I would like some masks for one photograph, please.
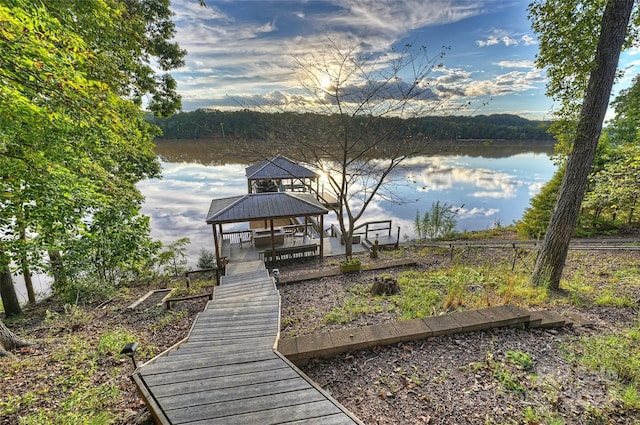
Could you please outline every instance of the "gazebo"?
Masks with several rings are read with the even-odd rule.
[[[252,193],[240,196],[212,200],[206,220],[207,224],[212,225],[217,267],[222,269],[222,249],[224,237],[223,224],[260,221],[264,221],[264,230],[270,239],[267,244],[272,252],[272,258],[275,258],[276,244],[276,237],[280,230],[273,225],[276,219],[293,218],[304,218],[305,230],[311,217],[317,217],[319,224],[320,249],[319,254],[323,258],[323,239],[324,215],[328,214],[329,210],[320,204],[313,195],[306,193],[276,192],[266,192],[264,193]]]
[[[279,154],[270,160],[265,160],[245,168],[248,186],[248,193],[275,192],[312,192],[314,182],[316,184],[315,191],[318,192],[319,175],[313,171]]]

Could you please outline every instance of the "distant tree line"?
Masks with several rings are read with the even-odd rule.
[[[195,111],[178,113],[168,118],[148,116],[148,120],[162,129],[162,139],[203,139],[218,138],[265,139],[274,119],[287,121],[289,126],[297,120],[301,125],[314,119],[316,127],[325,127],[317,121],[331,122],[332,116],[308,113],[298,114],[290,112],[275,114],[263,113],[249,110],[227,111],[199,109]],[[526,140],[553,141],[553,136],[547,132],[550,122],[529,120],[516,115],[506,114],[496,114],[492,115],[464,116],[429,116],[403,120],[406,133],[425,136],[438,140],[482,139]],[[397,118],[386,118],[379,124],[397,128]]]

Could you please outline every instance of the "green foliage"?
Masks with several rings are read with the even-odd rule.
[[[375,299],[371,299],[369,295],[369,290],[364,285],[358,284],[348,290],[342,300],[341,304],[334,307],[324,317],[324,322],[335,323],[348,323],[353,321],[363,315],[378,313],[385,311],[389,311],[391,307],[382,303]]]
[[[451,237],[454,233],[457,222],[456,216],[457,212],[451,206],[446,203],[440,204],[440,200],[431,204],[431,208],[421,218],[419,211],[416,213],[416,217],[414,225],[414,229],[419,239],[427,238],[432,239],[442,237],[444,238]]]
[[[611,334],[583,337],[576,341],[571,347],[573,352],[577,353],[575,360],[592,370],[598,371],[615,380],[620,384],[638,386],[640,385],[640,324],[620,334]]]
[[[528,353],[518,350],[508,350],[505,354],[506,360],[518,366],[524,370],[527,371],[532,369],[534,364],[532,357]]]
[[[640,148],[636,143],[620,143],[610,151],[607,158],[601,169],[592,174],[591,179],[590,190],[586,195],[582,206],[588,210],[595,220],[599,219],[601,223],[609,223],[609,227],[615,228],[638,222],[637,202],[640,197]]]
[[[549,292],[544,288],[535,288],[527,285],[528,273],[517,274],[500,268],[477,268],[456,266],[448,269],[428,272],[404,271],[397,276],[397,281],[400,287],[400,293],[392,296],[371,297],[368,288],[358,284],[344,294],[342,303],[331,310],[324,319],[328,322],[345,323],[353,321],[362,315],[384,311],[397,313],[402,320],[429,317],[441,311],[455,309],[463,306],[467,308],[479,308],[507,303],[538,304],[549,300]]]
[[[340,265],[345,266],[356,265],[360,265],[361,263],[361,261],[357,258],[351,258],[347,259],[340,261]]]
[[[157,261],[159,266],[162,270],[165,273],[172,276],[178,276],[186,270],[185,266],[186,266],[188,260],[186,254],[187,247],[190,243],[190,239],[185,237],[178,240],[170,244],[158,254]]]
[[[545,93],[560,105],[554,112],[554,120],[550,129],[559,143],[556,147],[558,153],[563,159],[570,152],[581,106],[585,96],[600,34],[601,22],[606,3],[598,0],[579,0],[575,1],[555,0],[547,1],[537,0],[530,3],[528,7],[532,27],[539,42],[539,51],[536,57],[536,65],[546,71],[548,79]],[[638,36],[638,24],[640,20],[640,12],[636,7],[631,18],[633,25],[627,33],[624,49],[631,47]]]
[[[526,209],[523,215],[522,220],[516,223],[516,229],[519,236],[526,239],[538,239],[543,237],[545,233],[554,207],[558,196],[558,192],[561,184],[565,169],[561,168],[554,175],[550,181],[545,184],[540,192],[531,199],[530,203],[530,207]]]
[[[528,120],[519,116],[506,114],[494,114],[496,115],[462,116],[448,116],[446,120],[439,116],[428,116],[406,120],[406,126],[411,128],[413,136],[425,135],[435,140],[472,139],[540,140],[551,141],[552,137],[547,132],[550,122]],[[202,139],[212,137],[219,137],[259,139],[264,138],[264,130],[269,118],[268,114],[247,110],[235,111],[201,110],[181,112],[167,118],[147,117],[149,121],[163,129],[162,139]],[[329,120],[326,116],[318,114],[311,114],[315,121]],[[390,119],[388,125],[395,125]],[[295,123],[296,117],[291,116]],[[296,118],[301,121],[303,117]]]
[[[135,342],[139,340],[135,335],[123,328],[116,328],[107,331],[102,334],[98,343],[97,351],[97,355],[103,358],[107,357],[116,360],[120,358],[120,352],[125,344]]]
[[[138,100],[145,94],[151,94],[150,108],[160,113],[168,113],[179,106],[173,80],[165,75],[157,77],[148,61],[157,59],[159,68],[166,70],[179,66],[184,53],[168,41],[173,34],[168,2],[160,2],[149,8],[138,2],[70,2],[59,0],[36,2],[17,0],[0,5],[0,78],[4,82],[0,87],[0,142],[3,202],[0,219],[3,230],[3,248],[9,260],[21,264],[25,259],[32,270],[48,271],[42,253],[62,252],[55,271],[56,285],[63,293],[80,294],[92,285],[113,285],[140,272],[142,265],[154,252],[154,245],[148,238],[148,220],[138,217],[142,199],[135,183],[145,178],[158,176],[160,171],[152,141],[158,130],[144,121]]]
[[[202,248],[198,259],[197,266],[200,269],[208,269],[216,267],[216,259],[215,255],[212,251]]]
[[[85,310],[74,304],[64,304],[64,311],[60,313],[58,312],[46,310],[45,323],[50,330],[58,329],[59,330],[69,330],[78,328],[83,326],[91,319],[91,315]]]
[[[174,323],[179,321],[185,318],[188,313],[185,311],[178,311],[180,312],[172,311],[168,311],[162,318],[152,325],[150,329],[155,332],[161,332],[168,327]]]

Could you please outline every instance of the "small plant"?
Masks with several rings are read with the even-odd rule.
[[[150,329],[154,332],[159,332],[165,329],[171,325],[171,324],[176,322],[182,319],[187,316],[187,311],[181,311],[177,312],[175,311],[171,311],[161,319],[152,325]]]
[[[212,251],[202,248],[198,259],[197,266],[200,269],[210,269],[216,267],[216,259],[215,255]]]
[[[541,418],[533,407],[526,407],[523,412],[523,416],[526,424],[539,424]]]
[[[100,338],[97,349],[97,354],[101,357],[109,357],[115,360],[120,358],[120,352],[123,346],[128,343],[137,341],[139,338],[124,329],[116,329],[105,332]]]
[[[361,263],[361,261],[357,258],[349,258],[340,262],[340,265],[343,266],[356,265],[360,265]]]
[[[434,239],[440,237],[447,237],[453,235],[457,222],[456,215],[458,210],[454,210],[454,208],[446,203],[441,203],[437,201],[431,205],[431,209],[421,217],[419,211],[417,211],[414,225],[414,229],[419,239]]]
[[[355,258],[349,258],[340,262],[340,268],[343,273],[359,271],[361,267],[361,263],[359,259]]]
[[[517,378],[505,368],[499,365],[494,371],[494,375],[498,380],[506,389],[510,391],[524,393],[526,389],[519,383]]]
[[[575,360],[591,369],[602,372],[615,379],[620,383],[627,383],[640,384],[640,324],[621,334],[600,335],[582,338],[574,344],[574,351],[583,354]]]
[[[164,272],[173,276],[177,276],[184,271],[187,263],[186,251],[187,247],[190,243],[190,238],[181,238],[167,246],[165,250],[161,251],[158,255],[158,263]]]
[[[523,370],[527,371],[533,369],[533,360],[529,354],[525,352],[517,350],[518,351],[514,351],[508,350],[505,355],[507,361],[518,366]]]

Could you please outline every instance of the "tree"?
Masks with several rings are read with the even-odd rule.
[[[539,252],[531,279],[535,285],[548,284],[551,288],[558,289],[571,237],[576,224],[588,177],[594,159],[603,122],[616,73],[620,53],[624,43],[631,14],[634,4],[633,0],[608,0],[599,26],[599,39],[588,81],[588,85],[575,131],[575,135],[556,203]],[[554,17],[555,14],[537,16],[538,22],[547,22]],[[563,76],[562,71],[550,65],[558,73],[555,79]],[[547,38],[552,40],[553,34],[545,33]],[[548,2],[545,7],[552,7],[551,3],[558,2]],[[541,51],[548,55],[549,51],[544,51],[541,44]],[[562,28],[567,32],[575,34],[567,28]],[[569,2],[561,2],[565,8]],[[539,58],[539,62],[545,62]]]
[[[2,264],[2,269],[0,269],[0,297],[2,298],[4,310],[7,317],[22,315],[22,310],[16,295],[11,272],[8,266],[8,262],[5,258],[0,264]],[[4,253],[0,251],[0,257],[4,256]]]
[[[4,324],[0,319],[0,357],[4,357],[6,356],[11,357],[9,350],[26,346],[32,345],[33,343],[22,338],[10,331]]]
[[[433,57],[428,57],[426,47],[415,48],[409,44],[402,50],[379,55],[362,53],[360,44],[352,42],[344,47],[329,38],[324,52],[294,59],[300,71],[299,80],[308,100],[297,98],[294,105],[303,112],[287,112],[272,115],[269,136],[280,152],[321,170],[329,186],[323,189],[337,199],[330,207],[335,213],[344,239],[350,242],[357,222],[374,198],[383,197],[395,201],[399,200],[391,190],[385,190],[393,180],[393,172],[407,158],[424,150],[426,145],[426,137],[414,132],[409,121],[402,119],[422,115],[426,109],[433,110],[433,104],[442,102],[430,87],[426,77],[432,69],[439,66],[444,53],[440,51]],[[352,245],[345,243],[346,258],[352,257]],[[316,113],[324,114],[326,119],[316,120]],[[289,110],[291,105],[279,105]]]
[[[140,213],[141,197],[135,185],[141,179],[158,176],[160,168],[153,150],[153,138],[157,130],[145,122],[139,103],[143,95],[150,93],[153,99],[149,105],[160,114],[169,113],[180,105],[167,76],[156,77],[148,63],[155,57],[164,70],[179,66],[184,53],[173,44],[164,43],[172,34],[168,1],[137,0],[117,1],[71,2],[51,0],[38,4],[23,0],[16,0],[0,6],[0,126],[0,174],[4,196],[0,202],[1,249],[7,254],[1,266],[6,270],[10,260],[25,267],[25,257],[37,271],[45,269],[43,253],[50,252],[57,276],[70,277],[64,264],[71,247],[83,240],[93,241],[96,249],[76,251],[88,261],[96,259],[95,252],[108,256],[99,259],[100,264],[115,257],[113,249],[118,249],[117,258],[127,259],[134,244],[110,243],[110,250],[97,250],[107,242],[114,242],[135,227],[126,225]],[[137,235],[148,238],[148,226],[136,226]]]

